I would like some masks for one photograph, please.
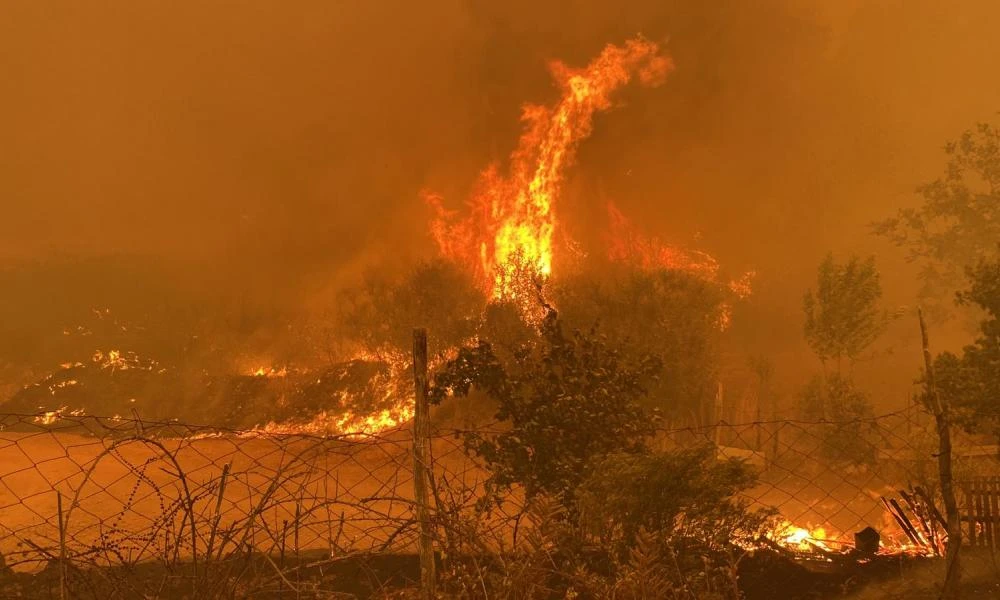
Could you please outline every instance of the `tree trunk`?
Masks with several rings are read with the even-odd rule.
[[[936,421],[939,443],[938,462],[941,490],[946,512],[948,535],[946,550],[946,573],[941,598],[945,600],[958,600],[960,596],[961,566],[960,561],[960,552],[962,540],[961,522],[953,487],[949,408],[947,401],[941,399],[936,386],[932,359],[926,327],[922,312],[918,310],[926,375],[925,374],[927,401]]]

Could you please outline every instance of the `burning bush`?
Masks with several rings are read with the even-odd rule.
[[[172,411],[184,411],[188,408],[180,401],[181,383],[176,374],[162,367],[154,361],[141,358],[134,353],[111,350],[106,352],[97,351],[90,360],[63,364],[60,368],[17,392],[3,405],[6,411],[18,413],[54,413],[68,409],[106,416],[121,415],[131,416],[133,411],[139,411],[150,419],[164,418]]]
[[[405,371],[390,363],[372,360],[352,360],[334,364],[320,371],[274,370],[240,374],[210,375],[203,372],[189,381],[187,375],[125,352],[96,353],[92,361],[69,364],[15,394],[4,406],[9,413],[39,413],[39,423],[55,422],[64,413],[130,418],[136,415],[148,421],[180,421],[229,428],[245,429],[262,426],[290,431],[341,433],[351,426],[366,431],[376,426],[366,418],[372,415],[391,414],[396,416],[390,426],[403,422],[409,413],[398,413],[399,399],[412,396],[412,384]]]

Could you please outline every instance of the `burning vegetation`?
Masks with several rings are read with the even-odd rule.
[[[821,583],[787,596],[805,598],[885,575],[891,565],[946,561],[945,594],[955,599],[960,585],[952,570],[964,534],[1000,547],[1000,489],[996,465],[975,458],[996,455],[1000,266],[993,246],[1000,173],[997,129],[984,126],[947,149],[954,157],[945,179],[922,189],[927,205],[875,226],[879,232],[936,264],[950,261],[950,241],[973,232],[958,250],[972,283],[960,301],[980,308],[980,335],[959,354],[932,355],[922,314],[920,323],[925,361],[920,390],[903,410],[878,417],[872,397],[855,381],[854,368],[907,310],[887,310],[875,257],[825,258],[803,302],[804,340],[822,368],[780,406],[770,359],[755,357],[737,369],[739,311],[755,301],[756,269],[732,274],[708,251],[659,236],[607,200],[599,240],[590,246],[572,240],[573,197],[566,188],[581,148],[631,84],[641,93],[670,82],[675,63],[659,43],[639,37],[606,46],[585,66],[549,65],[558,96],[550,103],[523,106],[520,135],[506,162],[485,167],[464,203],[452,204],[435,192],[424,193],[435,254],[400,270],[374,266],[362,280],[343,284],[323,316],[293,314],[268,333],[241,304],[228,341],[213,328],[231,309],[156,319],[146,306],[125,318],[110,308],[92,309],[85,322],[63,323],[58,368],[26,373],[3,407],[15,448],[21,435],[88,436],[90,417],[135,425],[135,439],[169,454],[185,487],[188,481],[169,446],[170,425],[204,424],[191,439],[233,437],[244,441],[333,440],[351,455],[404,457],[414,490],[405,497],[385,482],[348,506],[366,522],[386,518],[401,501],[413,514],[388,536],[379,524],[354,535],[378,537],[384,551],[408,528],[420,528],[407,550],[420,549],[422,586],[457,598],[761,598],[773,596],[775,573]],[[299,529],[310,469],[293,508],[297,566],[288,571],[284,561],[290,518],[250,508],[246,532],[259,517],[268,536],[281,520],[281,565],[262,552],[277,575],[260,584],[279,598],[295,574],[366,553],[338,547],[328,504],[325,555],[306,566],[299,559]],[[211,558],[217,533],[228,542],[237,529],[219,530],[231,463],[226,462],[219,480],[170,506],[194,525],[195,503],[216,504],[205,553],[211,561],[253,561],[258,549],[252,539],[227,557]],[[433,427],[455,438],[470,466],[460,474],[435,472]],[[896,417],[914,418],[921,408],[935,419],[934,435],[902,436]],[[168,502],[144,469],[122,459],[137,476],[126,513],[140,485],[149,485],[166,515]],[[415,325],[430,329],[431,351],[411,345]],[[857,509],[856,497],[832,511],[832,499],[849,487],[867,508]],[[200,533],[191,532],[190,560],[196,573]],[[970,171],[984,188],[971,189],[963,174]],[[175,533],[172,569],[183,553]],[[961,515],[955,489],[968,491]],[[320,475],[340,487],[340,472]],[[95,461],[118,452],[114,441]],[[264,497],[282,485],[279,471]],[[951,446],[952,430],[968,437]],[[735,378],[742,392],[726,391]]]
[[[579,145],[592,133],[594,114],[611,108],[614,94],[633,79],[645,87],[661,85],[674,66],[657,45],[639,37],[619,46],[609,45],[587,66],[575,69],[554,61],[550,67],[561,96],[552,106],[528,105],[523,112],[524,131],[506,169],[496,165],[484,170],[463,215],[445,208],[441,197],[425,196],[436,212],[429,226],[442,259],[418,268],[408,280],[370,280],[363,289],[348,289],[338,301],[339,335],[362,348],[323,367],[253,365],[244,374],[207,373],[193,376],[178,365],[164,366],[128,351],[97,351],[88,363],[75,362],[16,393],[7,406],[11,410],[57,412],[69,410],[101,415],[139,414],[151,419],[195,419],[225,427],[260,427],[268,431],[371,433],[401,425],[412,412],[404,375],[409,329],[417,322],[433,322],[442,357],[477,338],[516,344],[531,336],[548,304],[558,306],[583,327],[608,319],[619,301],[631,303],[644,298],[659,315],[645,315],[664,326],[687,327],[697,340],[717,337],[697,330],[710,321],[723,330],[731,317],[731,301],[749,296],[752,272],[727,284],[721,280],[719,263],[706,252],[687,250],[638,233],[618,209],[609,204],[607,274],[580,268],[560,276],[552,270],[560,261],[556,241],[563,185]],[[67,327],[64,335],[93,342],[95,330],[109,329],[119,336],[141,330],[104,309],[94,311],[98,325]],[[622,341],[637,334],[640,318],[613,323],[607,330]],[[705,348],[693,378],[709,378],[709,347]],[[680,365],[670,372],[670,380],[691,380]],[[677,304],[687,304],[687,313],[678,315]]]
[[[467,204],[468,215],[464,218],[443,208],[441,198],[430,194],[427,199],[439,212],[431,230],[443,255],[467,267],[492,300],[508,300],[517,297],[519,281],[528,278],[548,279],[553,273],[555,232],[558,221],[558,206],[567,169],[572,166],[578,144],[591,134],[594,114],[611,108],[611,95],[635,77],[645,86],[659,85],[673,67],[671,61],[661,54],[657,45],[642,39],[634,39],[621,46],[608,45],[594,61],[582,69],[574,69],[558,62],[552,63],[551,70],[561,92],[561,99],[552,107],[529,105],[524,108],[522,118],[525,128],[505,174],[496,166],[491,166],[481,176],[475,192]]]

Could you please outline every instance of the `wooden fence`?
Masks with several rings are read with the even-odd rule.
[[[964,503],[961,520],[964,531],[963,537],[969,546],[986,547],[995,549],[1000,548],[1000,477],[982,477],[960,483],[960,488],[964,493]]]

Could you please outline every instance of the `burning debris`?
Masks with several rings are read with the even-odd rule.
[[[836,545],[837,541],[828,539],[827,531],[824,527],[808,528],[797,527],[785,520],[775,531],[770,534],[769,539],[781,547],[799,553],[824,553],[832,552],[831,544]]]
[[[927,493],[918,485],[909,491],[899,490],[899,495],[909,512],[903,506],[896,498],[879,497],[887,512],[905,535],[907,540],[902,547],[907,551],[914,553],[921,553],[931,556],[943,556],[947,535],[943,532],[947,530],[946,521]]]
[[[920,557],[941,556],[940,547],[930,543],[916,531],[894,501],[887,501],[883,498],[887,510],[906,533],[910,542],[898,542],[891,538],[886,538],[870,525],[849,536],[832,533],[829,529],[823,526],[798,527],[785,520],[766,536],[766,546],[789,555],[797,560],[820,560],[830,562],[864,562],[880,557],[897,557],[901,556]],[[940,535],[936,540],[940,544]]]
[[[876,555],[880,548],[880,534],[871,527],[867,527],[862,530],[854,534],[855,549],[860,555],[868,557]]]

